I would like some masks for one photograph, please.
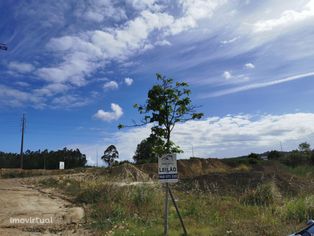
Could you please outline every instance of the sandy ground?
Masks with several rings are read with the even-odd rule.
[[[40,191],[32,187],[33,186],[23,184],[22,179],[0,179],[0,236],[30,236],[37,235],[41,236],[56,235],[67,235],[71,236],[82,235],[92,235],[92,233],[84,229],[82,225],[84,224],[84,209],[82,208],[73,206],[70,202],[60,198],[53,194]],[[15,219],[21,220],[18,222],[11,222]],[[27,222],[34,221],[31,223]]]

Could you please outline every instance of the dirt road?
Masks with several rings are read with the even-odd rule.
[[[36,235],[40,236],[57,235],[67,235],[71,236],[84,235],[92,235],[87,230],[83,229],[82,225],[84,222],[84,212],[83,208],[73,206],[71,203],[52,194],[45,193],[27,185],[23,184],[21,179],[0,179],[0,236],[31,236]]]

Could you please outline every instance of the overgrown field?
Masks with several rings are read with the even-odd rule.
[[[299,167],[295,169],[287,168],[278,163],[258,163],[251,166],[246,165],[222,168],[215,172],[214,170],[203,175],[192,176],[187,173],[179,183],[172,186],[173,191],[188,231],[190,235],[287,235],[303,227],[307,219],[314,217],[314,195],[313,170],[306,167]],[[88,225],[99,235],[162,235],[163,229],[163,207],[164,191],[162,186],[148,177],[153,175],[148,170],[154,168],[140,166],[139,168],[129,165],[117,167],[109,171],[91,170],[80,177],[73,175],[53,176],[42,179],[38,184],[42,187],[59,189],[76,203],[84,206],[87,210]],[[169,235],[183,235],[174,207],[170,201],[169,225],[170,231]],[[197,164],[191,162],[191,166]]]

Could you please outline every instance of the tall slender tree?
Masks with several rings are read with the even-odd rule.
[[[142,105],[135,104],[134,106],[144,117],[139,124],[135,123],[133,126],[143,125],[151,123],[153,124],[151,131],[153,135],[164,140],[164,143],[155,148],[155,149],[158,154],[183,152],[182,151],[179,146],[175,145],[175,143],[171,141],[171,135],[176,124],[182,122],[202,118],[203,113],[196,113],[196,107],[192,105],[192,102],[190,98],[191,91],[188,84],[185,82],[174,82],[173,79],[166,77],[156,73],[157,82],[148,92],[146,104]],[[120,124],[117,128],[122,128],[126,126]]]
[[[114,145],[110,145],[104,152],[104,155],[100,158],[103,160],[107,163],[110,168],[113,164],[115,160],[119,158],[119,152],[118,152],[116,147]]]

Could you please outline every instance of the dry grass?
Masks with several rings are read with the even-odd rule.
[[[272,236],[281,235],[287,235],[301,227],[306,220],[314,214],[313,208],[314,195],[301,196],[297,195],[291,197],[285,187],[297,190],[307,185],[300,185],[301,181],[306,181],[295,176],[287,182],[287,176],[293,177],[286,172],[277,177],[272,174],[269,166],[268,171],[254,170],[244,164],[235,171],[235,166],[226,173],[212,173],[208,175],[195,178],[186,179],[173,187],[173,191],[190,235],[268,235]],[[41,181],[42,186],[54,187],[60,189],[68,195],[72,196],[77,203],[86,205],[90,227],[100,235],[162,235],[163,213],[163,189],[159,183],[141,182],[136,185],[132,183],[139,176],[133,166],[130,172],[125,166],[124,173],[134,173],[122,182],[126,175],[119,176],[119,171],[106,171],[96,174],[91,171],[82,178],[67,176],[61,178],[57,176]],[[170,235],[182,235],[182,230],[174,208],[170,203],[169,221],[170,229]]]

